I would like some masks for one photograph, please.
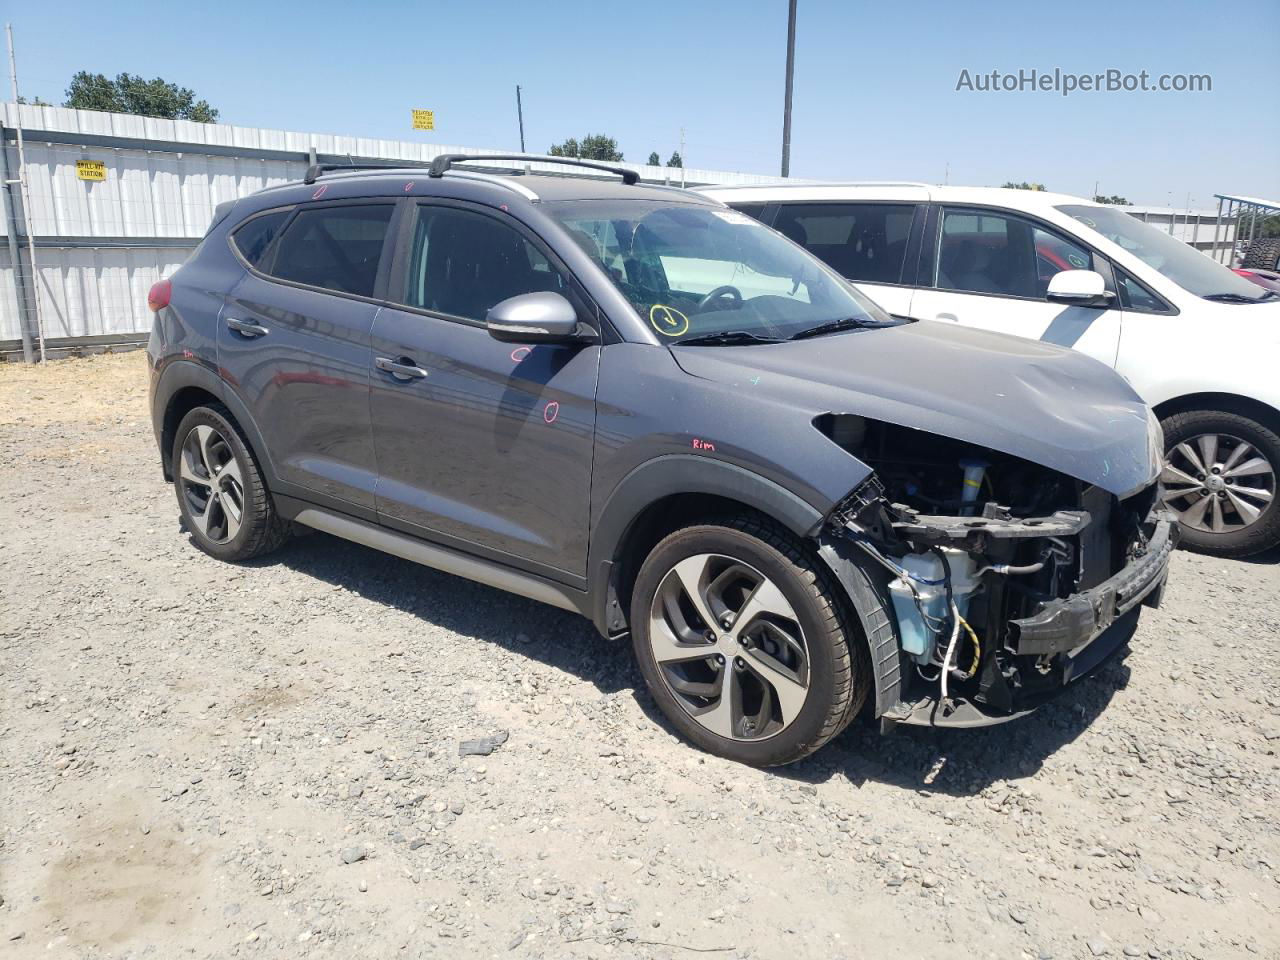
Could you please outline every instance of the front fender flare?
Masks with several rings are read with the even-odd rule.
[[[613,571],[619,552],[638,517],[651,505],[669,496],[703,494],[728,498],[761,511],[801,537],[811,537],[819,531],[826,515],[814,506],[778,484],[734,464],[689,454],[671,454],[650,460],[633,469],[613,488],[593,524],[588,564],[589,587],[593,598],[593,621],[602,634],[610,637],[625,629],[625,613],[613,587]]]

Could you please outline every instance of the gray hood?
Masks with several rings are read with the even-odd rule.
[[[672,347],[681,369],[696,377],[769,393],[771,398],[810,408],[815,413],[855,414],[966,441],[1049,467],[1123,497],[1153,482],[1159,470],[1158,433],[1142,400],[1114,370],[1080,353],[1037,341],[923,320],[890,328],[864,329],[780,344]]]

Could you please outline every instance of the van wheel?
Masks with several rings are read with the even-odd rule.
[[[1280,436],[1272,429],[1244,415],[1226,411],[1196,410],[1172,415],[1163,421],[1166,444],[1166,464],[1162,475],[1166,505],[1177,513],[1182,529],[1182,544],[1199,551],[1222,557],[1245,557],[1280,545],[1280,509],[1276,506],[1277,478],[1280,473]]]
[[[288,538],[290,525],[278,517],[256,460],[226,408],[218,404],[193,408],[182,420],[176,432],[172,458],[175,489],[182,519],[196,546],[213,557],[227,561],[242,561],[265,554],[279,547]]]
[[[714,754],[755,767],[791,763],[818,749],[844,729],[866,699],[870,672],[863,648],[852,634],[843,598],[820,562],[781,528],[762,518],[741,515],[719,523],[686,527],[661,540],[642,565],[632,594],[631,619],[634,650],[649,689],[667,718],[689,741]]]

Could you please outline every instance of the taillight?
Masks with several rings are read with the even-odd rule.
[[[164,278],[153,285],[148,294],[148,307],[153,311],[157,311],[169,305],[171,297],[172,286],[170,280]]]

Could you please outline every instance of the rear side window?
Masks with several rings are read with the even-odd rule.
[[[739,203],[737,204],[731,204],[732,208],[737,210],[755,219],[764,221],[763,214],[768,204],[762,203]]]
[[[900,283],[914,211],[912,204],[850,203],[825,203],[821,204],[788,204],[781,207],[773,227],[817,256],[849,280],[876,283]]]
[[[291,211],[283,210],[255,217],[249,220],[237,229],[232,236],[234,245],[244,259],[254,267],[258,267],[271,243],[285,222]]]
[[[303,210],[292,220],[277,244],[270,273],[277,278],[359,296],[372,297],[382,249],[394,207],[390,204],[317,207]]]

